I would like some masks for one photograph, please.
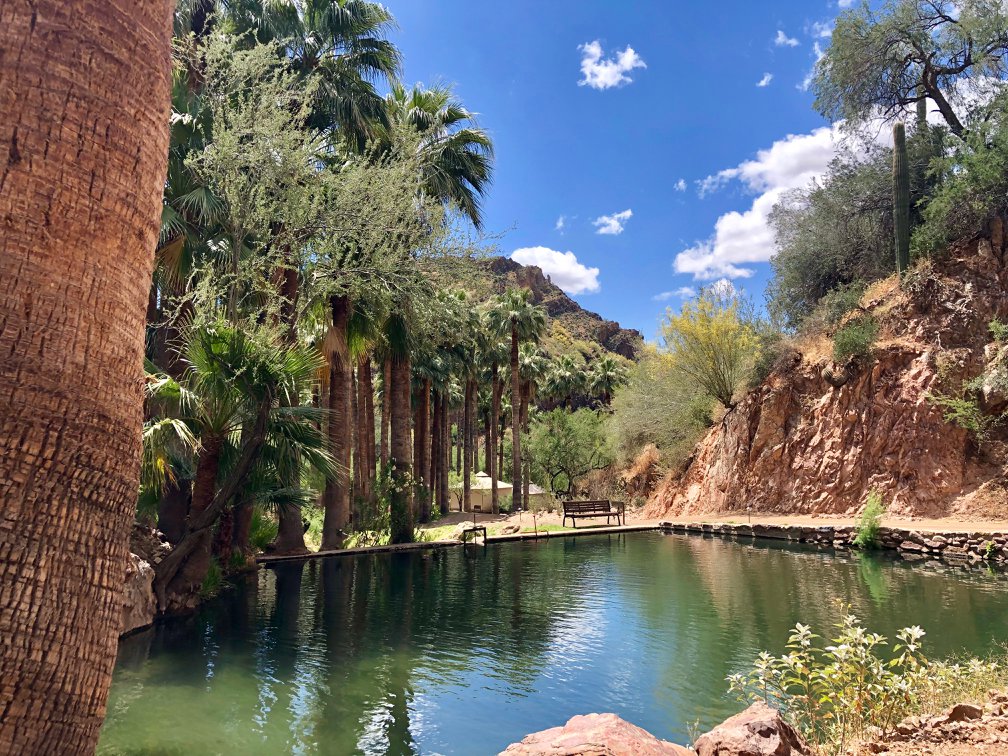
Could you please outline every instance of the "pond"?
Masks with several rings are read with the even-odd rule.
[[[185,620],[160,626],[122,642],[99,754],[281,754],[493,754],[532,731],[562,724],[574,714],[611,711],[667,740],[686,743],[693,723],[709,728],[741,707],[726,695],[725,675],[744,669],[761,649],[781,653],[789,630],[799,620],[827,633],[847,603],[871,628],[890,637],[902,626],[918,623],[928,631],[925,649],[931,656],[988,652],[1008,639],[1008,586],[1003,575],[980,569],[929,568],[883,558],[841,554],[772,542],[742,542],[651,532],[548,540],[290,563],[263,570]]]

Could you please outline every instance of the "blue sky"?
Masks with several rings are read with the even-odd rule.
[[[773,244],[764,219],[779,195],[820,175],[833,152],[833,131],[812,109],[812,96],[803,85],[839,11],[838,0],[737,2],[558,0],[494,3],[483,0],[386,0],[401,27],[393,36],[405,55],[405,82],[448,82],[494,140],[497,153],[495,181],[485,201],[487,231],[499,235],[499,253],[539,264],[583,306],[654,338],[665,307],[678,307],[687,291],[726,277],[762,302]]]

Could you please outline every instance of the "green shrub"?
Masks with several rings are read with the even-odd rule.
[[[845,754],[847,748],[869,737],[888,735],[905,716],[929,714],[961,701],[981,699],[988,688],[1004,686],[1007,672],[1001,660],[971,658],[960,662],[928,660],[922,652],[923,629],[915,626],[900,630],[890,652],[886,637],[865,630],[856,616],[847,614],[837,626],[839,632],[825,644],[807,625],[797,624],[789,637],[787,653],[777,658],[763,651],[748,672],[728,676],[730,690],[744,703],[763,701],[776,707],[820,753]]]
[[[988,325],[989,332],[996,341],[1003,344],[1008,343],[1008,324],[1002,323],[999,319],[995,318]]]
[[[200,592],[201,598],[206,599],[216,596],[220,591],[224,584],[223,575],[220,565],[216,557],[212,557],[208,570],[201,585]]]
[[[882,501],[881,494],[873,489],[869,494],[860,518],[853,544],[858,549],[873,549],[878,547],[878,537],[882,518],[886,511]]]
[[[871,316],[862,316],[853,319],[839,329],[834,336],[834,351],[833,358],[836,363],[841,364],[852,358],[870,358],[878,333],[878,322]]]
[[[859,308],[861,300],[868,286],[862,281],[856,281],[849,284],[837,286],[820,299],[814,310],[802,322],[802,330],[811,333],[821,333],[835,328],[848,313]]]
[[[259,551],[263,551],[271,543],[275,540],[278,532],[278,522],[275,517],[258,507],[254,507],[252,516],[249,541],[253,549]]]
[[[992,433],[1003,420],[1003,416],[986,415],[975,395],[976,381],[965,384],[963,394],[959,396],[947,395],[939,393],[930,394],[928,398],[943,410],[944,420],[963,428],[971,434],[979,446],[988,441]]]

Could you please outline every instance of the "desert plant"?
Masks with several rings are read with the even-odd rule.
[[[729,688],[742,702],[761,701],[777,706],[808,741],[824,753],[841,754],[847,747],[879,732],[884,738],[905,716],[930,712],[961,696],[983,695],[984,686],[1003,684],[1005,669],[998,660],[969,659],[963,662],[929,661],[922,652],[923,629],[916,626],[901,629],[889,653],[887,638],[864,629],[857,617],[847,613],[837,625],[837,636],[824,646],[808,626],[797,623],[789,638],[786,654],[778,657],[762,652],[749,671],[728,676]]]
[[[929,394],[928,398],[935,404],[942,409],[945,421],[958,426],[969,432],[977,444],[981,446],[990,439],[991,434],[1004,419],[1004,415],[990,415],[984,412],[976,396],[976,381],[971,381],[964,385],[962,394],[957,396],[938,393]]]
[[[988,325],[988,329],[991,337],[1000,343],[1008,343],[1008,324],[1001,322],[999,319],[995,318]]]
[[[851,320],[840,328],[839,328],[834,336],[834,351],[833,358],[836,363],[841,364],[852,358],[870,358],[878,333],[878,323],[872,316],[861,316]]]
[[[907,150],[905,125],[900,121],[893,125],[893,164],[892,169],[893,191],[893,219],[897,273],[901,278],[909,266],[910,238],[910,168]]]
[[[882,502],[881,494],[873,489],[869,494],[860,518],[853,544],[858,549],[873,549],[878,547],[878,537],[882,518],[886,510]]]

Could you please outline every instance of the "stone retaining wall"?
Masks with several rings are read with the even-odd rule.
[[[975,563],[984,561],[1001,564],[1008,562],[1008,533],[950,532],[926,532],[897,528],[882,527],[879,531],[879,546],[884,549],[897,551],[905,558],[936,557],[953,562]],[[756,524],[661,522],[662,531],[739,538],[765,538],[832,547],[838,549],[851,549],[857,529],[853,527],[822,526],[818,527]]]

